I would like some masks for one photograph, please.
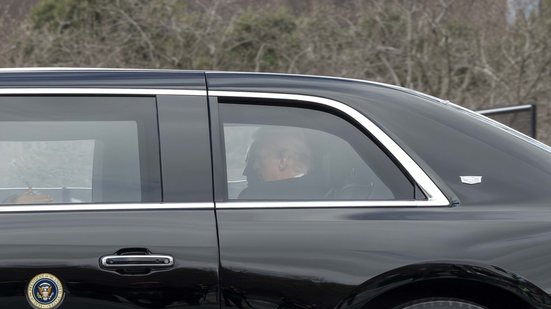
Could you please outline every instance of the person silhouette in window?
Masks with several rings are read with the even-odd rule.
[[[286,200],[319,199],[323,198],[324,191],[320,181],[316,180],[312,172],[313,153],[307,142],[303,131],[297,128],[261,128],[254,134],[254,140],[249,149],[243,174],[247,178],[248,186],[239,195],[239,199],[264,200]]]

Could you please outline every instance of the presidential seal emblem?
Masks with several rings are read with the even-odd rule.
[[[60,280],[52,274],[43,273],[37,275],[31,279],[27,287],[26,296],[31,306],[36,309],[53,309],[58,307],[64,299],[64,291]]]

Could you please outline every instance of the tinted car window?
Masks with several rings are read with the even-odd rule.
[[[0,180],[0,203],[5,204],[137,202],[146,201],[160,201],[160,187],[156,113],[154,98],[64,97],[1,97],[0,102],[0,172],[3,176]]]
[[[383,151],[362,131],[346,120],[336,115],[323,111],[298,107],[243,104],[220,104],[220,110],[225,152],[228,200],[409,200],[414,198],[414,188],[412,183]]]

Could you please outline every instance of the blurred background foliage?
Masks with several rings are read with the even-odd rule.
[[[0,67],[42,66],[158,68],[279,72],[339,76],[379,81],[408,87],[453,101],[469,108],[477,109],[538,101],[540,123],[550,123],[551,87],[551,0],[304,0],[300,1],[284,0],[257,1],[249,0],[35,0],[23,16],[14,21],[8,10],[3,16],[5,26],[0,34]],[[543,141],[549,138],[549,125],[540,127],[538,134]],[[524,7],[518,10],[510,8],[513,2],[525,3]]]

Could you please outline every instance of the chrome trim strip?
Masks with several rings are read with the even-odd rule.
[[[3,205],[0,206],[0,213],[23,212],[46,212],[69,211],[88,211],[95,210],[100,211],[107,210],[105,211],[118,210],[184,210],[207,209],[214,209],[214,203],[146,203],[142,204],[138,203],[124,204],[81,204],[76,203],[72,204],[51,204],[29,205],[17,205],[19,204]]]
[[[92,188],[90,187],[34,187],[33,185],[32,189],[35,190],[60,190],[64,189],[73,190],[92,190]],[[27,190],[30,188],[28,187],[8,187],[6,188],[0,188],[0,191],[5,190],[3,191],[10,190]]]
[[[283,201],[265,201],[245,202],[241,201],[237,202],[220,202],[216,203],[216,209],[237,209],[270,208],[348,208],[367,208],[382,207],[386,208],[399,207],[424,207],[428,206],[435,207],[445,207],[450,204],[443,205],[435,201],[429,201],[399,200],[395,201],[383,200],[379,201],[373,200],[371,201],[309,201],[305,202]]]
[[[496,112],[505,112],[521,110],[526,109],[531,109],[533,105],[527,104],[523,105],[513,106],[508,107],[496,108],[481,110],[476,111],[477,113],[484,114]]]
[[[356,110],[349,106],[340,102],[330,99],[306,95],[302,95],[278,93],[242,92],[223,91],[209,91],[209,95],[213,96],[236,97],[259,98],[289,100],[301,101],[317,103],[340,111],[345,113],[351,117],[364,127],[368,131],[398,160],[412,177],[427,196],[428,200],[424,201],[414,201],[415,205],[411,206],[447,206],[450,204],[447,198],[428,176],[406,152],[383,131],[365,116]],[[364,202],[354,202],[356,206],[350,205],[350,207],[367,206],[367,204],[373,204],[374,201],[366,201]],[[411,201],[392,201],[393,204],[387,204],[391,206],[398,204],[405,207],[404,203],[411,203]],[[382,201],[376,204],[381,206]]]
[[[34,88],[0,88],[0,95],[15,95],[22,94],[26,95],[31,94],[47,95],[54,94],[72,94],[77,95],[82,94],[105,95],[103,94],[122,95],[177,95],[200,96],[207,96],[207,90],[185,90],[163,89],[143,89],[121,88]]]

